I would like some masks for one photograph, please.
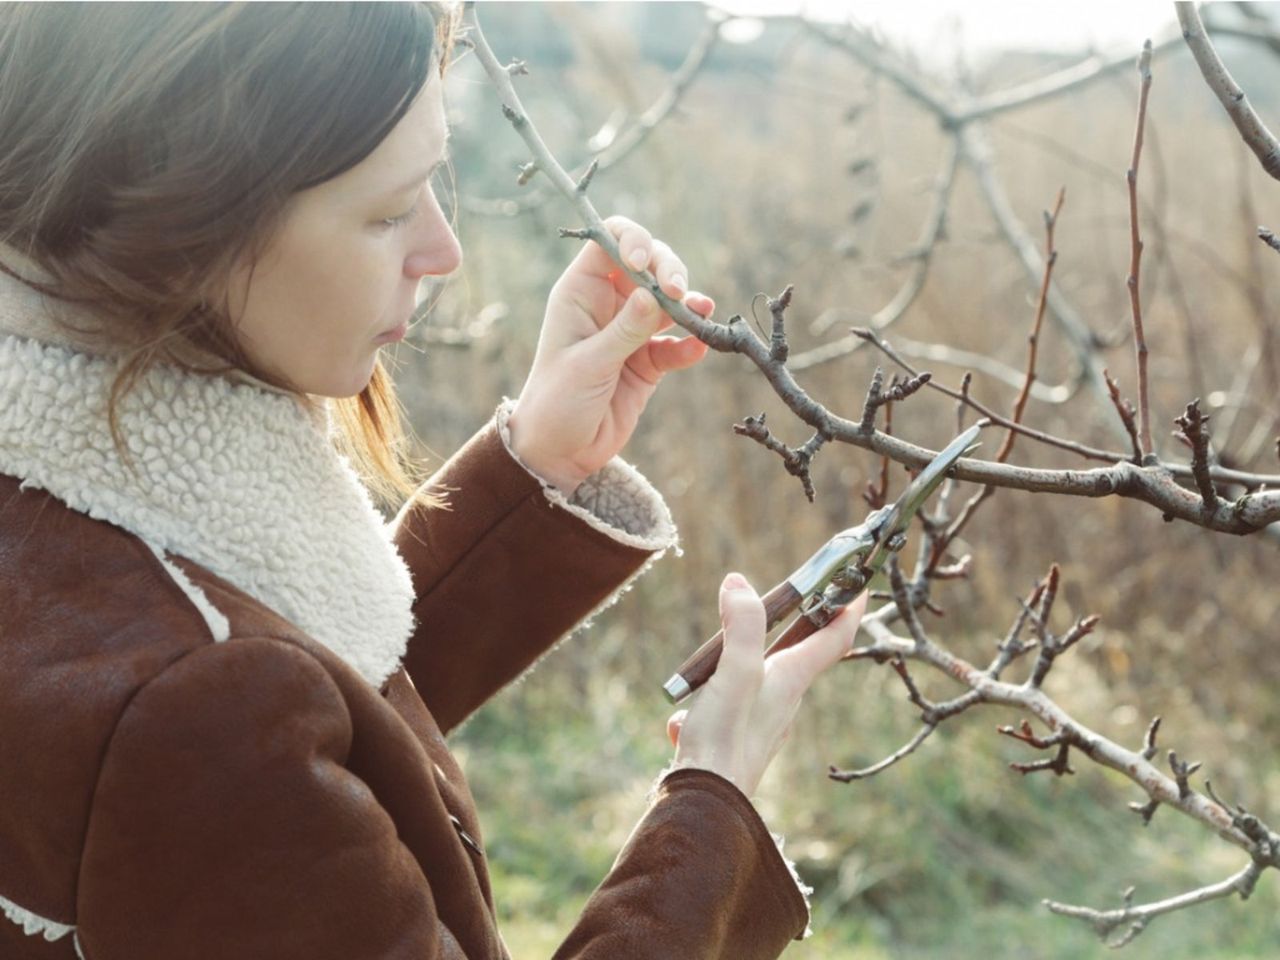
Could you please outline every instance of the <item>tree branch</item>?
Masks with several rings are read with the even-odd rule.
[[[1280,143],[1255,112],[1244,92],[1234,80],[1221,59],[1206,32],[1195,3],[1179,0],[1175,7],[1184,38],[1206,82],[1221,103],[1246,144],[1259,160],[1264,170],[1273,178],[1280,179]]]
[[[829,770],[831,778],[846,781],[873,776],[907,756],[947,718],[921,696],[906,670],[905,660],[916,660],[945,674],[969,689],[949,703],[963,703],[962,710],[980,703],[1014,706],[1038,718],[1051,732],[1037,736],[1025,719],[1017,728],[1002,726],[998,731],[1040,749],[1057,749],[1053,758],[1010,765],[1024,774],[1044,770],[1061,775],[1074,772],[1066,760],[1072,747],[1096,763],[1117,771],[1141,788],[1149,803],[1129,805],[1143,814],[1145,824],[1159,804],[1168,804],[1250,854],[1251,864],[1227,880],[1167,899],[1134,907],[1128,890],[1123,908],[1107,911],[1044,900],[1052,912],[1087,920],[1104,940],[1126,924],[1129,930],[1108,945],[1123,946],[1139,934],[1154,917],[1237,893],[1247,898],[1264,868],[1280,868],[1280,835],[1242,807],[1232,810],[1218,799],[1206,782],[1207,796],[1192,790],[1187,780],[1200,766],[1180,761],[1174,752],[1168,753],[1172,779],[1153,766],[1158,718],[1148,727],[1141,754],[1132,752],[1079,723],[1048,697],[1032,677],[1019,686],[998,680],[999,671],[1030,646],[1016,639],[1027,620],[1034,621],[1038,633],[1062,652],[1071,644],[1055,640],[1046,629],[1055,577],[1051,573],[1029,597],[991,667],[981,671],[928,639],[909,605],[923,597],[891,567],[895,601],[865,616],[862,625],[874,643],[854,649],[845,659],[891,660],[907,685],[909,699],[922,709],[925,726],[909,743],[879,763],[857,771]],[[894,636],[888,625],[897,619],[908,623],[911,639]]]
[[[475,6],[466,7],[476,54],[500,94],[506,116],[529,147],[540,170],[572,204],[587,228],[586,235],[602,246],[636,284],[649,290],[675,322],[719,351],[741,353],[750,359],[791,411],[824,438],[849,443],[914,467],[924,466],[935,453],[875,431],[868,432],[859,424],[837,416],[808,395],[798,384],[784,361],[774,359],[771,344],[764,341],[737,315],[726,324],[705,320],[677,301],[669,299],[649,272],[637,272],[621,262],[617,244],[587,197],[557,163],[531,123],[513,88],[509,72],[498,63],[475,19]],[[1137,468],[1122,462],[1105,469],[1082,471],[1041,470],[962,459],[953,470],[958,479],[1028,490],[1090,497],[1118,495],[1148,502],[1165,514],[1226,533],[1249,534],[1280,519],[1280,490],[1251,493],[1211,511],[1201,510],[1201,499],[1177,484],[1164,467]]]
[[[927,383],[929,387],[957,400],[991,420],[994,425],[1017,432],[1044,444],[1075,453],[1087,459],[1113,463],[1127,459],[1128,455],[1113,451],[1092,447],[1062,438],[1016,423],[971,397],[967,392],[946,386],[934,378]],[[1238,483],[1249,486],[1280,486],[1280,476],[1251,473],[1224,468],[1216,464],[1210,464],[1210,474],[1216,481]],[[916,375],[919,371],[901,358],[894,347],[871,331],[855,327],[855,334],[871,343],[911,375]],[[1160,464],[1174,477],[1191,482],[1194,478],[1194,472],[1189,464]],[[1124,417],[1124,407],[1128,410],[1128,425],[1133,426],[1133,407],[1125,401],[1121,409]],[[1129,430],[1135,446],[1134,461],[1136,465],[1136,430]],[[1117,390],[1117,404],[1121,403]]]
[[[1141,788],[1148,797],[1177,810],[1214,831],[1218,836],[1252,854],[1259,846],[1259,841],[1247,834],[1224,805],[1193,790],[1183,797],[1175,780],[1153,765],[1143,754],[1128,749],[1102,736],[1071,716],[1039,687],[1001,681],[926,638],[925,644],[893,634],[888,625],[901,618],[897,605],[890,603],[865,616],[861,625],[874,642],[854,649],[845,659],[913,660],[939,671],[978,694],[981,703],[1012,707],[1035,717],[1051,731],[1071,731],[1063,736],[1076,749],[1095,762],[1117,772]],[[1264,856],[1270,866],[1280,867],[1280,836],[1262,825],[1260,835],[1274,846]]]
[[[598,153],[594,161],[600,170],[608,170],[623,161],[648,139],[649,135],[676,110],[705,66],[719,41],[721,26],[734,17],[721,14],[709,17],[701,34],[696,38],[682,63],[671,76],[667,87],[650,106]],[[531,194],[517,198],[488,198],[462,197],[459,204],[469,213],[495,217],[514,217],[543,206],[557,194],[555,190],[540,186]],[[537,171],[535,163],[521,182],[522,187]]]

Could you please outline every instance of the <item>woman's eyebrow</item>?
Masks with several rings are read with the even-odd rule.
[[[417,188],[436,173],[449,159],[448,138],[446,137],[445,144],[440,159],[428,169],[414,177],[400,186],[384,192],[386,196],[398,195],[407,191],[412,188]]]

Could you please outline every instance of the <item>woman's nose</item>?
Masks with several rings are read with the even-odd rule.
[[[412,247],[405,261],[404,273],[412,279],[419,279],[424,276],[442,276],[451,273],[461,265],[462,251],[458,240],[438,203],[431,197],[428,211],[419,230],[414,233]]]

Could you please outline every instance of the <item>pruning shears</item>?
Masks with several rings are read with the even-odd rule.
[[[958,460],[980,445],[975,441],[981,427],[974,425],[957,436],[920,471],[895,502],[874,511],[860,524],[836,534],[797,569],[762,598],[767,615],[766,632],[799,607],[801,612],[767,650],[765,657],[796,644],[830,622],[850,602],[857,597],[892,554],[902,549],[907,540],[907,530],[913,518]],[[708,680],[714,672],[723,648],[723,631],[718,632],[691,656],[663,686],[671,703],[679,703]]]

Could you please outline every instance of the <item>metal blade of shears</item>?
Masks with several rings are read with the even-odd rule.
[[[941,483],[948,472],[960,458],[977,447],[976,438],[980,428],[975,425],[959,435],[932,460],[910,483],[894,504],[882,509],[884,515],[868,518],[868,524],[875,542],[865,557],[852,557],[850,567],[834,577],[822,593],[814,595],[802,611],[773,642],[766,651],[766,657],[798,643],[831,621],[846,606],[856,598],[884,565],[889,555],[898,551],[905,544],[905,533],[915,515]]]
[[[876,544],[862,565],[869,576],[880,571],[890,554],[900,546],[898,540],[908,529],[915,515],[943,481],[956,462],[979,446],[976,440],[980,430],[979,425],[973,425],[956,437],[933,458],[908,485],[881,521],[875,533]]]
[[[974,426],[960,434],[915,477],[896,502],[872,513],[863,523],[834,535],[802,565],[763,597],[768,630],[810,600],[818,601],[807,608],[770,647],[766,655],[799,641],[836,615],[841,607],[852,601],[884,563],[889,553],[900,548],[911,520],[959,458],[974,449],[979,427]],[[722,649],[723,633],[719,631],[686,660],[679,670],[663,686],[670,701],[679,702],[700,686],[714,671]]]

